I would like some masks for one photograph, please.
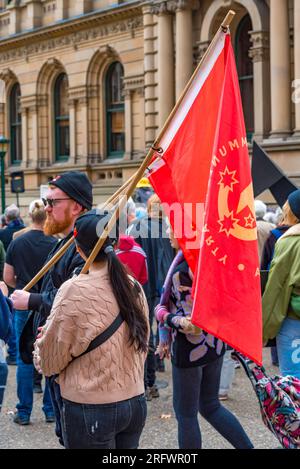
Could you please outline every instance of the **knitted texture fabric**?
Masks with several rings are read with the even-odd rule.
[[[92,351],[68,364],[72,359],[85,351],[91,341],[108,327],[119,313],[119,307],[113,294],[108,275],[107,266],[100,270],[92,271],[87,275],[82,274],[69,280],[62,285],[56,296],[51,313],[45,325],[42,337],[38,340],[38,344],[41,360],[41,368],[46,376],[59,374],[58,382],[61,389],[61,393],[64,398],[74,402],[92,404],[100,404],[111,403],[129,399],[144,392],[144,385],[143,381],[145,354],[136,352],[134,346],[130,346],[128,340],[128,325],[124,321],[117,331],[104,343]],[[148,307],[143,293],[141,293],[144,313],[148,318]]]

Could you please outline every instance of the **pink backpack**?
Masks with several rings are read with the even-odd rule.
[[[238,358],[250,379],[259,401],[263,422],[276,437],[284,448],[291,449],[300,449],[300,380],[292,376],[279,376],[269,377],[266,373],[265,369],[254,364],[250,365],[245,358],[235,351],[234,355]]]

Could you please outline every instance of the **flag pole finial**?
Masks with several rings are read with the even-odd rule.
[[[228,32],[227,31],[236,13],[232,10],[229,10],[221,25],[221,29],[222,28],[224,32]]]

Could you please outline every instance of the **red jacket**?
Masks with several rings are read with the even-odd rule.
[[[143,285],[148,281],[147,258],[145,253],[138,243],[136,243],[133,237],[124,235],[120,235],[118,246],[116,254],[120,260],[127,268],[130,274]]]

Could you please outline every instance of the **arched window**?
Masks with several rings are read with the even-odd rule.
[[[106,111],[107,133],[107,151],[108,157],[122,157],[125,150],[125,130],[124,107],[123,84],[123,68],[120,62],[111,63],[106,76]]]
[[[17,82],[12,88],[10,95],[9,105],[10,127],[10,148],[11,164],[20,164],[22,160],[22,129],[21,108],[21,104],[20,100],[21,96],[20,86]]]
[[[249,56],[249,50],[251,46],[249,33],[252,29],[252,23],[249,15],[247,14],[241,21],[238,27],[236,34],[235,46],[236,52],[237,69],[238,73],[241,93],[247,136],[248,141],[251,141],[254,130],[254,103],[253,80],[253,65],[252,60]]]
[[[57,78],[55,82],[54,89],[54,107],[55,129],[55,157],[56,161],[65,161],[69,158],[70,154],[70,146],[69,123],[68,89],[68,79],[66,74],[62,72]]]

